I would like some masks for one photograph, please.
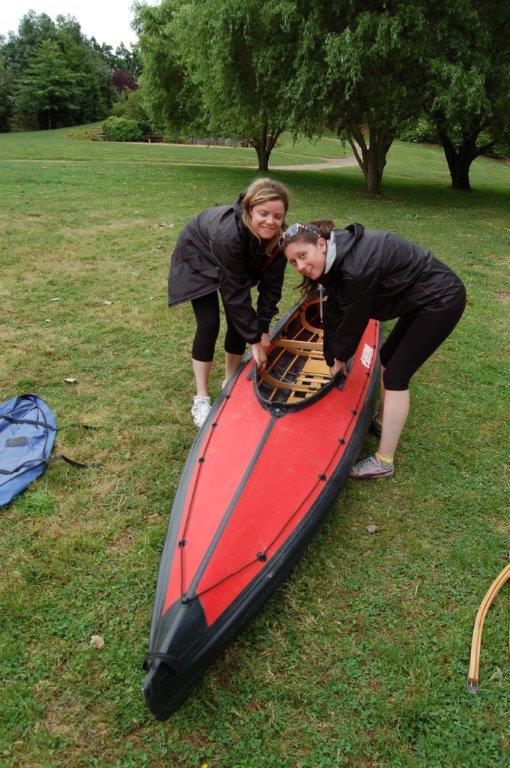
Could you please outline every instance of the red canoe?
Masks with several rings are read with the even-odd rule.
[[[254,378],[252,364],[247,360],[222,391],[191,449],[174,501],[158,579],[144,686],[146,702],[157,719],[164,720],[179,706],[214,659],[264,603],[289,572],[336,499],[358,455],[370,423],[378,371],[379,323],[370,321],[345,376],[339,375],[332,380],[321,353],[322,345],[318,300],[309,300],[283,318],[273,338],[266,372]]]

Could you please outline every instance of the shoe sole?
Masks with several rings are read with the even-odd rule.
[[[390,477],[394,475],[394,470],[382,473],[378,473],[359,475],[350,475],[351,479],[362,480],[378,479],[379,478]]]

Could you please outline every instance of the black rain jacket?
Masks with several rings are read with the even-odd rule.
[[[217,206],[206,209],[187,224],[180,234],[172,256],[168,285],[168,302],[169,306],[206,295],[219,289],[234,327],[248,343],[260,342],[261,334],[268,331],[271,319],[276,313],[282,290],[286,260],[278,247],[273,254],[268,255],[261,242],[244,224],[241,217],[242,194],[234,205]],[[250,290],[256,284],[258,289],[257,312],[252,306]]]
[[[328,365],[332,366],[335,358],[345,362],[353,355],[360,341],[369,319],[388,320],[421,310],[433,311],[454,304],[464,292],[463,283],[452,270],[434,257],[430,251],[389,232],[364,228],[361,224],[353,223],[343,230],[335,230],[331,233],[336,247],[336,258],[329,271],[318,280],[328,292],[324,310],[324,356]]]

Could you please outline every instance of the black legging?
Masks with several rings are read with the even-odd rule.
[[[385,389],[403,391],[408,389],[410,379],[418,369],[433,353],[450,334],[461,317],[465,307],[466,297],[464,287],[459,290],[459,298],[448,306],[425,307],[413,313],[399,318],[380,350],[380,362],[385,369],[383,379]]]
[[[192,355],[193,359],[204,362],[211,362],[213,359],[215,346],[220,327],[220,316],[218,294],[216,291],[191,301],[196,318],[197,326],[192,348]],[[227,353],[241,355],[245,352],[245,341],[239,334],[231,322],[228,311],[223,301],[227,325],[224,348]]]

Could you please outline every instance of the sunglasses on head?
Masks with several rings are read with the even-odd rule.
[[[300,223],[294,223],[288,227],[279,239],[279,246],[282,247],[288,239],[294,237],[298,234],[300,230],[305,230],[311,232],[318,237],[320,233],[317,230]]]

